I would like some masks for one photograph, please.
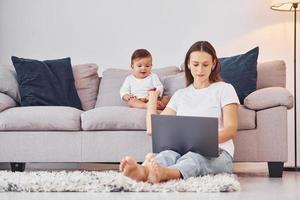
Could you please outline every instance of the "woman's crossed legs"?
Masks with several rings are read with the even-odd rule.
[[[144,162],[141,166],[130,156],[123,158],[120,164],[119,169],[124,175],[129,177],[137,181],[145,181],[149,182],[154,183],[171,180],[172,179],[177,179],[181,178],[186,179],[190,177],[195,177],[203,175],[211,174],[224,173],[232,173],[232,157],[225,151],[221,150],[220,156],[216,158],[207,158],[197,153],[191,152],[186,153],[182,156],[176,152],[169,150],[165,151],[161,152],[155,156],[151,153],[147,154]]]

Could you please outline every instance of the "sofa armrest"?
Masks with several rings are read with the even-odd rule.
[[[5,94],[0,92],[0,112],[1,112],[6,109],[17,106],[17,103],[9,96]]]
[[[265,88],[257,90],[248,95],[244,100],[244,106],[250,109],[255,110],[260,110],[269,108],[277,106],[286,106],[290,110],[293,106],[293,96],[286,88],[280,87],[267,87],[269,88]]]

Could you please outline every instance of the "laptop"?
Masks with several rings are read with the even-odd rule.
[[[158,153],[165,150],[172,150],[178,152],[181,156],[190,151],[198,153],[206,157],[219,157],[218,138],[218,118],[204,117],[177,116],[171,115],[151,115],[152,125],[152,145],[154,153]]]

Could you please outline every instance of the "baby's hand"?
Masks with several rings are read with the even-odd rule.
[[[153,87],[147,90],[149,91],[147,92],[152,91],[156,91],[156,87]]]
[[[160,110],[164,110],[165,106],[166,107],[164,103],[162,101],[158,100],[157,103],[157,109]]]
[[[137,98],[133,95],[131,94],[127,94],[123,96],[123,99],[126,101],[128,101],[132,99]]]

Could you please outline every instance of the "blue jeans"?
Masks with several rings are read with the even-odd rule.
[[[182,156],[176,152],[171,150],[167,150],[159,153],[155,155],[155,161],[160,165],[164,167],[174,168],[180,171],[184,180],[190,177],[195,177],[203,175],[211,174],[224,173],[232,173],[233,161],[232,157],[225,151],[221,150],[219,157],[213,158],[207,158],[197,153],[191,152],[186,153]]]

